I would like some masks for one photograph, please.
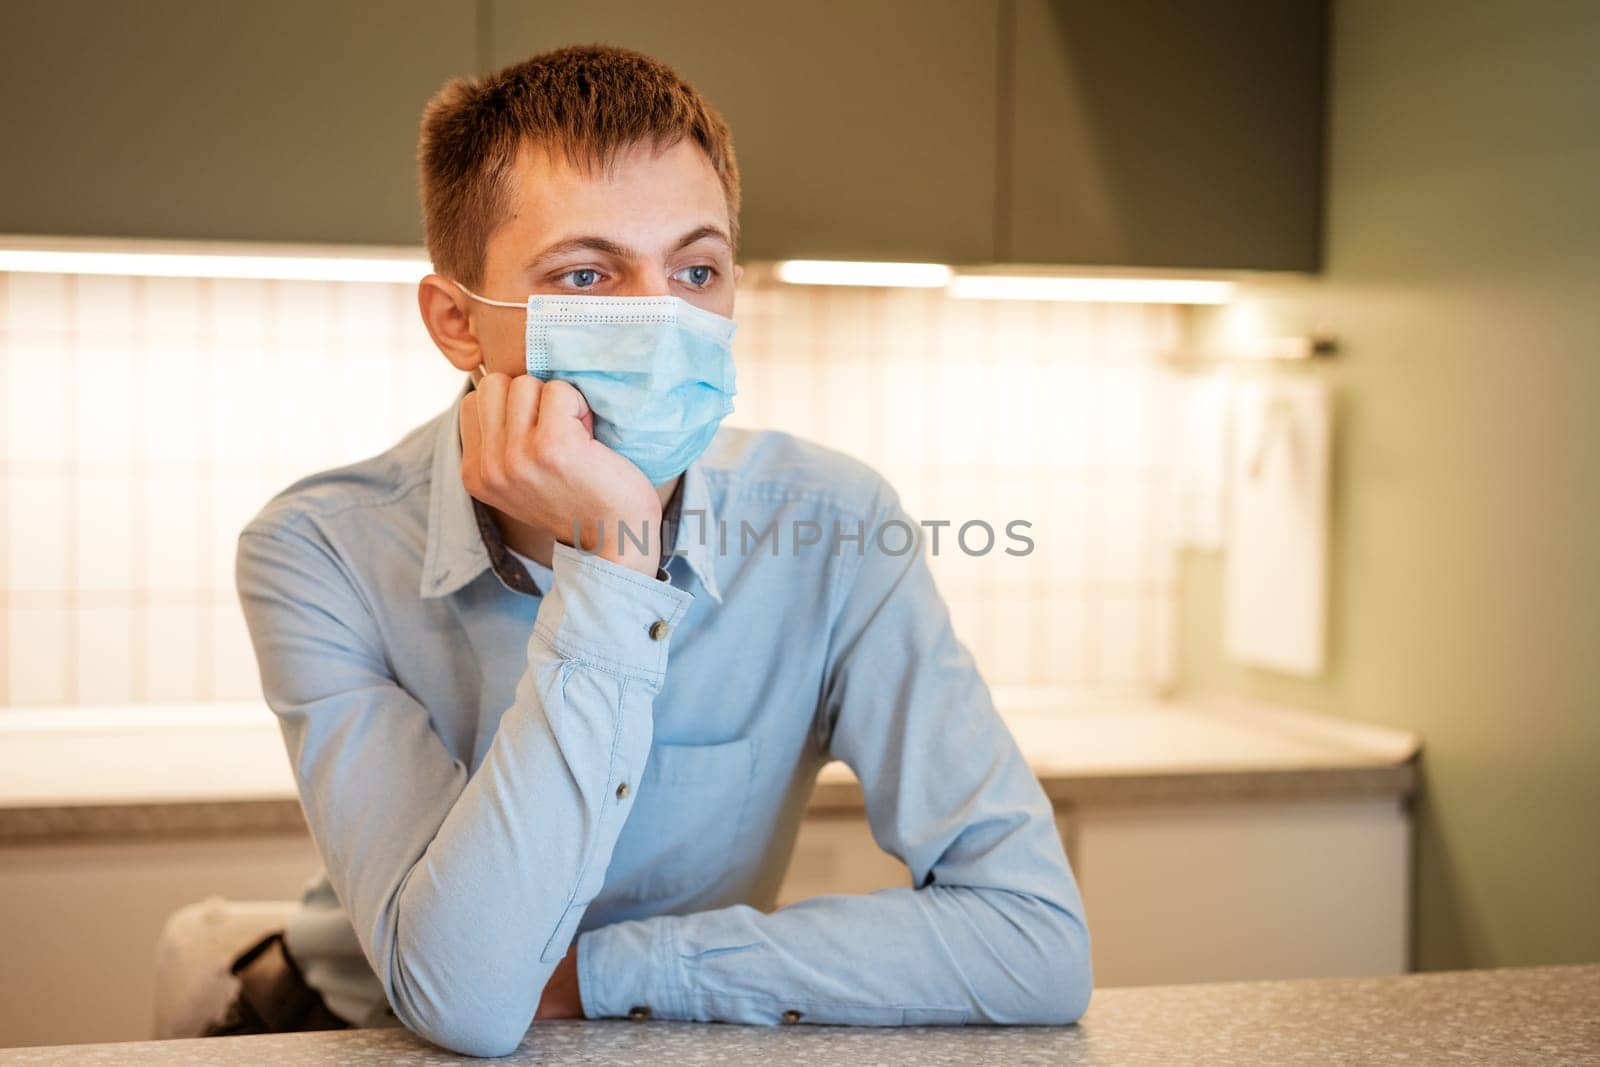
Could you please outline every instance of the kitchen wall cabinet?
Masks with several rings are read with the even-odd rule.
[[[1180,4],[1149,0],[825,0],[803,5],[710,0],[690,6],[642,0],[583,5],[527,0],[454,3],[285,0],[267,6],[155,0],[135,5],[72,0],[22,0],[9,6],[0,49],[0,119],[9,140],[0,164],[0,233],[390,244],[420,242],[414,156],[419,111],[447,77],[493,69],[557,45],[603,40],[666,59],[706,93],[732,124],[743,180],[743,259],[836,258],[1204,268],[1315,269],[1318,257],[1326,0],[1241,0]]]
[[[491,0],[489,34],[495,67],[559,45],[595,41],[639,49],[672,64],[724,114],[733,129],[743,185],[742,254],[745,258],[829,258],[976,261],[993,257],[996,196],[997,7],[968,0],[825,0],[803,4],[752,4],[745,0],[709,0],[689,6],[648,0],[574,5]]]
[[[1327,13],[1323,0],[1236,0],[1175,3],[1159,0],[1010,0],[1005,39],[1010,56],[999,260],[1146,267],[1316,270],[1319,264]]]
[[[418,117],[425,101],[447,77],[474,71],[476,39],[473,9],[463,4],[454,14],[427,0],[388,0],[380,4],[294,0],[252,4],[173,0],[109,3],[88,0],[21,0],[7,3],[0,41],[0,123],[7,140],[0,162],[0,233],[389,244],[419,244],[421,235],[414,176]]]

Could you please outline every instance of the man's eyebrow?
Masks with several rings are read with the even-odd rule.
[[[607,238],[596,235],[581,235],[562,240],[545,248],[529,260],[524,266],[524,271],[531,271],[544,261],[574,252],[587,251],[597,252],[621,259],[639,258],[636,252]],[[721,227],[708,224],[697,227],[683,235],[669,251],[675,252],[704,239],[714,239],[731,250],[731,242],[726,233]]]
[[[704,239],[712,238],[731,250],[731,242],[725,231],[718,226],[707,224],[690,231],[683,236],[671,250],[675,252]]]

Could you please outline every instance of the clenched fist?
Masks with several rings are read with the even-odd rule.
[[[567,382],[494,372],[485,374],[460,402],[461,478],[471,496],[527,524],[544,529],[556,539],[654,577],[659,563],[661,503],[656,491],[636,465],[593,437],[593,416],[581,393]],[[641,531],[648,531],[647,549],[640,552]],[[618,536],[625,523],[632,541]]]

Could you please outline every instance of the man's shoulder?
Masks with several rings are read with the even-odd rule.
[[[809,501],[856,518],[866,519],[886,505],[897,502],[896,494],[885,477],[870,465],[848,454],[783,431],[723,427],[699,462],[709,483],[725,501]]]
[[[393,445],[377,454],[301,477],[273,494],[246,524],[242,532],[274,533],[295,527],[326,527],[373,510],[390,508],[411,502],[414,495],[428,484],[432,472],[433,452],[441,419],[447,417],[443,413],[409,431]]]

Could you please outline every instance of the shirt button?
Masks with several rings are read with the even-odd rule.
[[[648,1006],[640,1005],[636,1005],[631,1007],[628,1013],[629,1018],[637,1021],[649,1019],[651,1016],[651,1010]]]
[[[797,1023],[801,1018],[803,1014],[799,1011],[791,1009],[785,1011],[782,1016],[782,1021],[787,1024]]]
[[[629,786],[627,782],[621,782],[614,793],[619,800],[625,798],[629,792]]]
[[[649,628],[648,632],[651,639],[658,641],[667,636],[670,628],[664,620],[657,619]]]

